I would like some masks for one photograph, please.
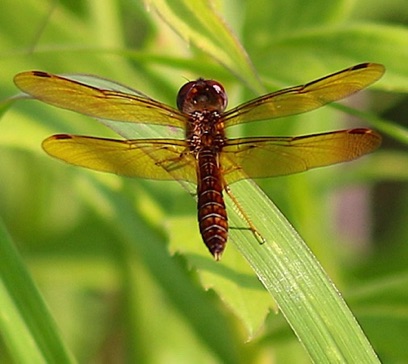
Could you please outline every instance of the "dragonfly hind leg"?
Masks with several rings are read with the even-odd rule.
[[[261,245],[265,243],[267,241],[266,240],[256,228],[252,222],[249,216],[246,214],[239,201],[232,192],[228,185],[225,184],[224,187],[225,191],[233,202],[236,211],[240,216],[240,217],[244,219],[247,225],[247,228],[250,230]]]

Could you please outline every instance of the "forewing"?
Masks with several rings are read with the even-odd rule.
[[[381,143],[381,135],[369,129],[350,129],[340,131],[297,137],[270,137],[235,139],[229,140],[221,155],[221,163],[227,183],[231,183],[244,178],[259,178],[281,176],[301,172],[310,169],[353,160],[378,148]]]
[[[195,160],[191,154],[186,150],[186,142],[179,140],[163,139],[120,140],[61,134],[52,136],[43,141],[43,149],[50,155],[71,164],[99,171],[113,173],[124,176],[160,180],[182,180],[196,183]]]
[[[365,88],[380,78],[383,74],[385,70],[383,65],[372,63],[363,63],[316,80],[304,85],[289,88],[265,95],[243,104],[225,113],[224,116],[225,126],[228,127],[240,123],[277,118],[301,113],[318,108],[328,103],[342,99]]]
[[[145,96],[140,93],[128,93],[105,88],[100,88],[68,78],[40,71],[30,71],[17,74],[14,78],[15,85],[21,90],[34,98],[57,107],[75,111],[92,117],[117,121],[164,125],[168,125],[180,128],[185,128],[185,116],[175,109]],[[115,88],[116,83],[103,79],[99,79],[94,76],[87,76],[87,80],[93,80],[105,85],[110,84]]]

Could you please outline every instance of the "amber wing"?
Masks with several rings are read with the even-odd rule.
[[[163,125],[168,125],[184,129],[186,120],[185,116],[176,109],[144,96],[117,91],[95,87],[64,77],[55,75],[40,71],[31,71],[17,74],[14,79],[15,84],[24,92],[35,98],[51,105],[81,113],[92,117],[117,121],[132,122]],[[95,76],[88,76],[88,78],[98,80]]]
[[[125,176],[161,180],[183,180],[196,183],[196,163],[194,158],[186,149],[186,142],[181,140],[167,139],[154,139],[120,140],[61,134],[47,138],[42,145],[45,151],[50,155],[71,164],[99,171],[113,173]]]
[[[237,139],[229,140],[222,153],[221,160],[225,179],[229,184],[245,178],[259,178],[281,176],[301,172],[313,168],[349,161],[371,152],[378,148],[381,143],[381,136],[372,130],[359,128],[297,137],[266,137]]]
[[[236,124],[260,120],[270,119],[303,113],[320,107],[328,103],[342,99],[350,95],[363,89],[373,83],[381,77],[385,70],[384,66],[380,64],[370,63],[363,63],[327,76],[303,85],[289,88],[265,95],[243,104],[226,112],[224,115],[225,126],[228,127]]]

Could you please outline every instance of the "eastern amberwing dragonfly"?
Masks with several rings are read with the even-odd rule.
[[[71,164],[97,170],[127,176],[161,180],[175,180],[192,182],[197,185],[198,222],[203,241],[215,259],[219,260],[225,248],[228,237],[228,222],[223,192],[230,193],[228,185],[245,178],[261,178],[285,175],[304,171],[308,169],[353,160],[376,149],[381,144],[381,136],[373,130],[360,128],[293,137],[261,137],[230,139],[226,137],[225,129],[237,124],[288,116],[312,110],[334,101],[339,100],[365,88],[380,78],[385,70],[383,65],[372,63],[362,63],[303,85],[284,89],[259,97],[226,111],[227,97],[223,85],[213,80],[198,79],[182,86],[177,97],[177,110],[139,93],[132,93],[92,86],[69,78],[40,71],[30,71],[17,74],[14,79],[15,84],[25,93],[36,99],[58,107],[75,111],[92,117],[130,123],[153,124],[178,128],[184,131],[185,139],[148,139],[120,140],[63,134],[54,135],[44,140],[42,146],[48,154]],[[247,217],[248,227],[256,234],[255,229]]]

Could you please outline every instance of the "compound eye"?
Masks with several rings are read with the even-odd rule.
[[[191,97],[190,94],[192,93],[197,81],[192,81],[183,85],[180,89],[177,96],[177,106],[180,111],[183,111],[183,108],[186,101]]]
[[[177,98],[177,106],[180,111],[188,114],[197,111],[214,111],[223,112],[227,105],[227,95],[222,85],[216,81],[199,79],[197,80],[186,83],[179,91]]]
[[[207,80],[206,83],[207,83],[209,87],[211,87],[214,92],[216,104],[218,105],[220,110],[218,111],[224,111],[227,106],[228,100],[226,92],[224,88],[219,82],[212,80]]]

